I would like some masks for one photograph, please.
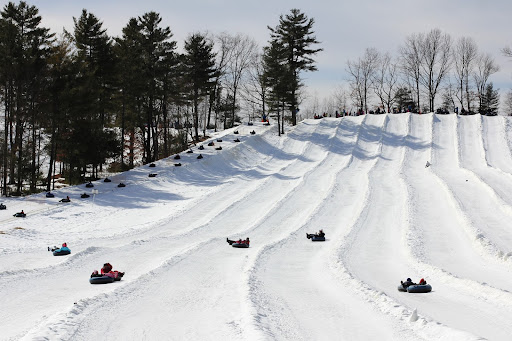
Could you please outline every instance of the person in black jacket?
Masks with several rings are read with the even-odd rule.
[[[401,281],[402,287],[405,289],[407,289],[407,287],[412,285],[416,285],[416,283],[412,282],[411,278],[407,278],[407,280],[405,282]]]

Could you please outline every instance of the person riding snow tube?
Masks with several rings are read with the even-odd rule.
[[[90,196],[90,195],[86,193],[82,193],[84,194],[81,194],[81,198],[89,198]]]
[[[5,210],[6,209],[6,205],[2,203],[0,205],[0,210]]]
[[[70,202],[70,199],[68,195],[67,197],[60,200],[59,202],[66,202],[66,203]]]
[[[90,284],[102,284],[111,283],[115,281],[120,281],[123,276],[124,276],[124,272],[120,272],[116,270],[112,270],[112,265],[109,263],[105,263],[103,267],[102,266],[100,274],[96,269],[92,274],[89,280]]]
[[[72,252],[70,250],[67,246],[67,243],[63,243],[61,248],[52,248],[51,251],[53,251],[53,255],[55,256],[59,256],[68,255]],[[48,248],[49,250],[50,252],[50,248]]]
[[[45,196],[47,197],[45,198],[54,198],[55,196],[53,193],[49,192],[47,192]]]
[[[307,238],[312,240],[313,241],[325,241],[325,234],[321,228],[318,233],[310,234],[306,233]]]
[[[418,284],[409,285],[407,288],[407,292],[410,293],[426,293],[431,292],[432,288],[430,284],[426,284],[428,283],[422,278]]]
[[[23,210],[20,212],[18,212],[13,215],[15,217],[24,217],[22,218],[26,217],[26,215]]]
[[[248,237],[244,240],[240,239],[238,241],[232,240],[231,241],[228,237],[227,240],[228,244],[236,248],[248,248],[250,243],[250,241]]]
[[[407,278],[405,282],[401,281],[401,285],[398,286],[398,290],[403,292],[416,293],[426,293],[431,291],[432,289],[431,285],[427,284],[427,282],[422,278],[418,284],[414,283],[410,278]]]

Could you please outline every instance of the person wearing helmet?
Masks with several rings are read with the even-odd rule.
[[[325,232],[324,234],[323,229],[320,229],[317,235],[317,236],[322,237],[326,236],[325,235]]]

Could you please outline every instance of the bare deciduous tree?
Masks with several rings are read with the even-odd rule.
[[[374,91],[379,98],[383,108],[385,110],[389,113],[395,99],[398,86],[398,67],[396,63],[392,61],[390,54],[386,52],[381,58],[373,79]]]
[[[490,76],[495,73],[499,71],[500,67],[496,63],[493,57],[489,54],[480,54],[476,60],[476,69],[473,75],[474,80],[476,85],[479,102],[479,108],[483,107],[482,106],[485,90]]]
[[[399,49],[401,63],[401,69],[403,74],[405,78],[409,84],[414,89],[416,97],[416,102],[418,109],[420,106],[420,73],[421,51],[421,47],[422,35],[418,34],[412,34],[406,38],[405,45]]]
[[[336,107],[346,113],[348,109],[348,105],[347,104],[349,95],[346,90],[343,87],[339,86],[335,90],[333,95]]]
[[[511,48],[507,46],[508,47],[505,47],[501,50],[503,54],[507,57],[508,57],[512,58],[512,48]]]
[[[371,89],[372,83],[380,58],[379,52],[374,48],[366,48],[363,58],[359,58],[356,62],[347,61],[347,70],[351,76],[350,83],[353,97],[358,104],[357,106],[362,109],[367,113],[368,111],[368,102],[370,94],[369,90]]]
[[[257,52],[257,44],[254,39],[241,34],[228,37],[228,45],[230,49],[229,57],[227,63],[227,70],[226,77],[227,85],[232,95],[231,116],[231,126],[234,124],[238,91],[241,85],[243,78],[248,71],[251,65],[255,63]]]
[[[262,56],[261,54],[256,54],[254,63],[249,67],[247,75],[247,81],[242,84],[241,91],[241,96],[249,105],[252,109],[258,111],[263,115],[267,115],[266,108],[266,100],[269,89],[264,79],[264,72]]]
[[[512,116],[512,90],[509,90],[506,94],[504,104],[504,110],[507,116]]]
[[[444,34],[437,28],[432,30],[423,37],[421,47],[420,62],[420,80],[427,91],[427,95],[429,100],[429,109],[432,113],[434,110],[435,98],[440,85],[448,73],[451,65],[451,38],[448,34]]]
[[[455,74],[457,82],[457,89],[456,96],[461,105],[461,110],[465,110],[465,102],[467,105],[467,110],[471,111],[471,91],[470,76],[473,72],[474,65],[478,55],[477,47],[473,38],[467,37],[460,37],[458,40],[453,51],[453,57],[455,65]]]

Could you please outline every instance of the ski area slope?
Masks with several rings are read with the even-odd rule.
[[[112,182],[94,181],[98,194],[81,200],[80,193],[93,193],[84,184],[55,191],[55,198],[46,198],[44,193],[22,198],[4,198],[7,209],[0,212],[0,340],[456,340],[510,340],[512,308],[512,123],[509,117],[398,114],[305,120],[278,138],[276,127],[256,124],[220,132],[204,143],[205,149],[181,154],[181,160],[169,158],[110,177]],[[121,281],[102,285],[89,285],[89,275],[107,262],[126,274]],[[409,276],[416,282],[424,277],[434,290],[423,295],[397,291],[397,286]],[[72,251],[69,256],[55,257],[46,248],[66,242]],[[232,248],[225,239],[236,239],[250,237],[250,249]],[[323,229],[326,234],[326,242],[313,242],[305,236]],[[16,219],[12,214],[23,209],[28,217]],[[68,195],[71,203],[57,202]]]

